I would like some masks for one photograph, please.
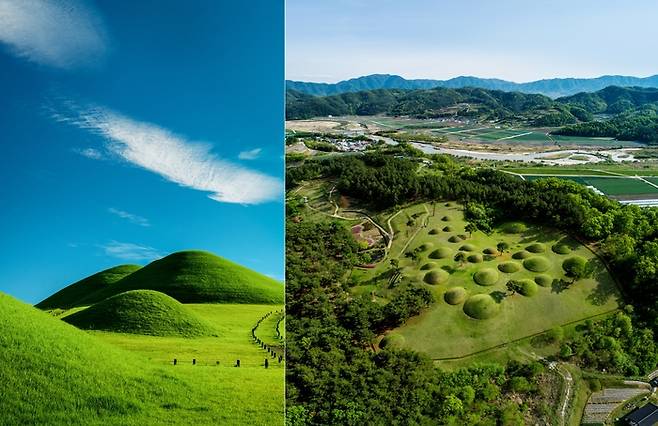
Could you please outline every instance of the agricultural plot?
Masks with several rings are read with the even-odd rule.
[[[554,177],[571,180],[578,183],[588,186],[592,186],[606,195],[613,197],[618,197],[623,198],[637,196],[650,196],[654,197],[658,196],[658,188],[648,183],[643,180],[632,177],[602,176],[590,176],[586,175],[578,176],[572,176],[558,175],[554,176],[548,175],[525,175],[524,178],[528,180],[533,180],[550,177]],[[651,182],[650,177],[647,181]],[[580,172],[584,174],[589,172]]]
[[[427,353],[434,359],[458,358],[474,354],[563,325],[613,311],[618,307],[619,295],[613,279],[598,258],[585,247],[561,233],[549,229],[529,227],[519,223],[502,225],[489,236],[479,231],[471,234],[465,230],[466,223],[460,206],[454,203],[418,204],[405,209],[391,220],[395,234],[389,256],[374,269],[354,271],[353,275],[367,287],[373,297],[385,303],[398,286],[413,285],[426,287],[435,294],[436,302],[427,310],[384,337],[385,342]],[[573,264],[586,264],[593,270],[589,278],[574,280],[565,273]],[[402,270],[402,281],[391,288],[389,259],[397,259]],[[356,293],[364,289],[356,287]]]

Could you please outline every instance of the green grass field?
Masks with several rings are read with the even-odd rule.
[[[465,224],[461,207],[455,203],[416,204],[406,208],[391,221],[395,234],[389,257],[371,270],[356,270],[352,273],[364,285],[353,288],[355,293],[370,293],[384,304],[396,289],[388,288],[387,278],[390,274],[389,258],[397,258],[403,270],[402,284],[422,285],[434,292],[437,301],[429,309],[392,332],[403,337],[404,346],[426,353],[435,359],[465,356],[545,331],[553,327],[615,310],[618,306],[619,295],[613,279],[598,258],[585,247],[561,233],[548,229],[532,227],[509,233],[498,227],[490,236],[478,231],[471,236],[464,230]],[[570,281],[562,267],[564,260],[576,256],[589,260],[595,271],[592,278],[580,280],[569,286],[564,286],[559,280]],[[520,293],[512,294],[507,291],[506,284],[508,280],[518,281],[522,289]],[[511,247],[501,254],[496,247],[502,240]],[[463,287],[465,295],[455,298],[450,290]],[[459,252],[465,252],[467,258],[460,262],[453,258]],[[419,257],[415,260],[405,255],[416,249]],[[428,275],[435,272],[436,279],[428,280]]]
[[[549,177],[554,177],[571,180],[578,183],[588,186],[593,186],[602,192],[606,195],[613,196],[649,195],[654,196],[658,195],[658,188],[655,187],[639,179],[620,177],[572,176],[556,175],[558,176],[544,175],[526,175],[524,179],[533,180]]]
[[[250,339],[250,327],[262,314],[280,306],[228,305],[189,305],[197,314],[215,325],[220,334],[214,346],[204,339],[171,338],[102,332],[85,332],[6,295],[0,293],[0,348],[0,382],[4,391],[0,403],[0,411],[3,424],[103,425],[108,424],[136,425],[177,424],[283,424],[284,369],[277,364],[266,370],[261,365],[265,355]],[[174,366],[168,362],[174,355],[187,362]],[[241,368],[231,367],[238,357],[244,360]],[[207,367],[203,361],[216,358],[221,361],[219,367],[212,361]],[[191,357],[199,359],[201,365],[191,366]]]

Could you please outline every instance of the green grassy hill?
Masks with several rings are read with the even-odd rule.
[[[210,253],[202,251],[181,251],[155,261],[108,285],[101,286],[99,290],[83,294],[77,291],[77,283],[61,291],[57,295],[76,285],[75,292],[69,291],[57,298],[55,303],[48,298],[37,306],[41,308],[55,308],[90,305],[120,293],[130,290],[154,290],[167,294],[182,303],[236,303],[259,304],[282,304],[284,297],[284,288],[281,283],[259,273]]]
[[[68,286],[57,292],[36,305],[39,309],[69,308],[76,305],[87,296],[116,282],[141,268],[139,265],[120,265],[97,273]]]
[[[172,336],[195,337],[217,334],[211,325],[188,308],[171,297],[159,292],[150,290],[133,290],[113,296],[86,309],[65,317],[63,320],[79,328],[158,336]]]
[[[0,292],[0,381],[3,393],[0,399],[0,416],[3,424],[96,425],[105,424],[139,425],[154,424],[282,424],[282,399],[276,396],[283,393],[280,369],[246,368],[222,368],[158,365],[137,354],[120,349],[66,323]]]

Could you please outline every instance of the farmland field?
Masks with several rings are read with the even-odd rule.
[[[658,188],[655,187],[639,179],[634,178],[616,177],[580,176],[569,176],[559,175],[555,176],[545,175],[527,175],[523,176],[528,180],[534,180],[549,177],[554,177],[571,180],[581,184],[594,187],[606,195],[613,196],[624,196],[645,195],[658,196]]]
[[[595,255],[585,247],[562,233],[548,229],[517,224],[504,224],[489,235],[478,231],[469,236],[461,208],[457,203],[417,204],[406,208],[390,221],[395,234],[388,257],[373,269],[353,271],[355,279],[364,285],[353,288],[356,293],[368,292],[377,300],[385,304],[395,290],[386,281],[391,259],[397,259],[402,270],[401,285],[422,285],[434,293],[436,301],[431,307],[384,337],[400,346],[414,349],[428,354],[435,359],[457,358],[466,356],[539,333],[555,327],[613,311],[617,308],[620,297],[615,284],[607,270]],[[566,259],[575,259],[590,264],[594,271],[591,277],[571,282],[562,266]],[[510,294],[506,285],[511,279],[521,287],[517,292]],[[507,243],[508,247],[502,253],[497,248],[499,242]],[[454,257],[463,252],[460,261]]]

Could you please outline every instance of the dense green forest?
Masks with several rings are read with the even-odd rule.
[[[348,230],[336,222],[318,223],[287,221],[288,377],[288,411],[290,424],[353,424],[374,419],[375,424],[524,424],[523,418],[544,419],[546,407],[541,396],[545,389],[536,387],[541,368],[534,365],[478,366],[449,373],[434,368],[424,356],[408,351],[387,348],[377,353],[368,349],[371,339],[382,329],[404,320],[430,301],[420,294],[399,294],[415,302],[409,311],[397,310],[380,306],[366,298],[348,298],[349,281],[345,275],[359,259],[358,249]],[[376,210],[421,200],[449,199],[463,202],[471,211],[486,210],[488,222],[516,219],[559,228],[583,240],[599,243],[614,275],[619,276],[628,304],[623,311],[608,319],[587,323],[576,338],[562,342],[560,357],[588,368],[629,375],[646,374],[658,362],[658,351],[653,338],[658,326],[658,211],[629,205],[622,205],[572,182],[552,178],[533,181],[523,181],[495,170],[466,168],[447,157],[433,156],[435,173],[417,173],[418,165],[414,160],[370,154],[358,157],[348,156],[308,161],[287,171],[287,185],[292,188],[304,180],[324,177],[334,179],[340,192],[369,202],[372,209]],[[304,204],[289,203],[288,217],[296,216]],[[521,403],[510,403],[511,392],[521,396]],[[467,382],[472,389],[463,394]]]
[[[304,119],[318,116],[337,115],[373,115],[377,114],[406,115],[426,118],[443,116],[442,108],[457,107],[464,104],[458,114],[462,116],[470,116],[487,117],[491,119],[500,119],[527,112],[549,107],[554,103],[551,99],[542,95],[471,88],[452,89],[436,88],[435,89],[419,90],[382,89],[322,97],[313,96],[294,91],[287,91],[286,110],[286,119]]]
[[[480,120],[520,120],[529,125],[541,127],[561,127],[553,134],[570,136],[611,137],[618,139],[658,143],[658,89],[632,87],[626,88],[612,86],[593,93],[582,93],[554,100],[542,95],[471,88],[452,89],[438,88],[423,90],[379,89],[321,97],[309,95],[294,91],[288,91],[287,102],[287,119],[305,119],[318,116],[363,115],[385,114],[395,116],[410,116],[420,118],[433,118],[447,116],[455,116]],[[596,114],[609,116],[595,120]]]

